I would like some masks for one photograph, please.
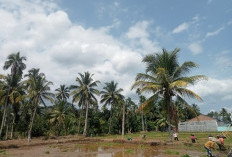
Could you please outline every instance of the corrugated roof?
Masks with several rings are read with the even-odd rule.
[[[204,121],[217,120],[208,116],[202,115],[200,115],[192,119],[188,120],[188,122],[197,121]]]

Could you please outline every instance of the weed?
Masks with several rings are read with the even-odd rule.
[[[168,150],[167,149],[166,154],[170,154],[168,155],[172,154],[179,155],[179,152],[170,150]]]
[[[126,149],[125,152],[128,153],[132,153],[134,151],[131,149]]]
[[[2,155],[6,155],[6,150],[4,149],[2,150],[0,150],[0,152]]]
[[[67,151],[69,150],[66,149],[62,150],[62,152],[69,152]]]
[[[48,151],[46,151],[45,154],[50,154],[50,152]]]

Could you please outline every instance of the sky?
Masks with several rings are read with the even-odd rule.
[[[193,86],[188,87],[203,98],[202,102],[195,100],[188,100],[190,104],[195,103],[199,106],[202,113],[206,114],[213,110],[218,112],[225,107],[228,111],[232,111],[232,0],[226,0],[148,0],[144,1],[138,0],[26,0],[0,0],[0,67],[3,67],[5,61],[8,55],[13,53],[20,52],[21,56],[27,57],[25,74],[30,68],[40,68],[40,72],[44,72],[48,80],[54,83],[53,89],[58,88],[62,83],[68,86],[76,83],[75,78],[81,73],[88,71],[93,74],[93,79],[102,81],[99,86],[100,90],[104,84],[113,80],[118,82],[118,87],[124,89],[123,94],[128,97],[132,97],[134,101],[138,101],[138,96],[131,88],[137,73],[145,71],[145,66],[141,61],[145,55],[162,52],[163,47],[169,51],[180,48],[179,59],[180,64],[186,61],[192,61],[198,64],[199,68],[193,69],[189,75],[195,75],[202,74],[208,77],[208,81],[199,81]],[[0,74],[6,74],[11,71],[0,68]]]

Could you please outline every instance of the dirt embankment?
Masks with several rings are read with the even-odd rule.
[[[48,145],[53,144],[72,143],[80,143],[99,142],[106,142],[121,143],[140,144],[155,146],[161,145],[165,145],[174,144],[171,142],[156,141],[149,139],[146,140],[140,139],[127,140],[121,139],[105,139],[89,137],[83,137],[77,136],[79,137],[73,136],[67,136],[63,137],[53,137],[47,138],[43,137],[37,138],[33,138],[29,144],[27,139],[16,139],[12,140],[0,141],[0,149],[5,149],[16,148],[32,146]],[[177,144],[176,141],[175,144]]]

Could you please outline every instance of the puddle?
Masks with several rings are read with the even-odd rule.
[[[8,157],[26,157],[30,156],[47,157],[180,157],[186,154],[190,155],[192,157],[199,157],[205,154],[207,152],[202,152],[202,148],[198,151],[190,150],[183,146],[174,145],[168,146],[169,145],[156,146],[133,144],[123,143],[125,144],[113,143],[83,143],[76,143],[55,144],[47,145],[33,146],[26,148],[27,147],[8,149],[4,151],[4,155]],[[222,154],[220,157],[224,157]]]

